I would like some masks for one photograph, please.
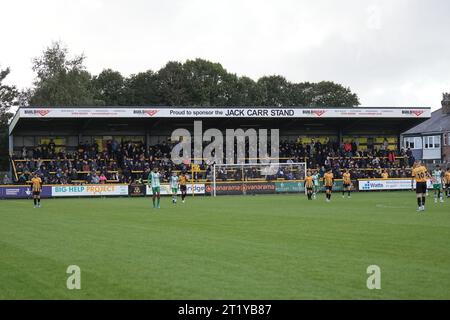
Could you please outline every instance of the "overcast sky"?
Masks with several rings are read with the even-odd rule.
[[[255,80],[264,75],[279,74],[294,82],[330,80],[348,86],[357,93],[363,106],[394,106],[439,108],[443,91],[450,91],[450,0],[275,0],[271,1],[257,0],[162,0],[156,1],[146,0],[67,0],[11,1],[1,0],[1,32],[0,67],[13,69],[7,81],[23,88],[31,85],[34,77],[30,62],[55,40],[60,40],[67,45],[71,54],[83,53],[87,56],[86,65],[89,72],[97,74],[107,67],[121,72],[125,76],[150,69],[157,70],[172,60],[182,61],[199,57],[220,63],[230,72],[249,76]]]

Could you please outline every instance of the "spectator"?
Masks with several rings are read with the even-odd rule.
[[[2,183],[6,185],[7,184],[11,184],[12,182],[8,175],[6,173],[3,178],[3,179]]]
[[[50,142],[48,144],[48,149],[52,152],[54,153],[56,148],[56,145],[53,139],[50,139]]]
[[[28,178],[25,173],[21,173],[18,179],[18,182],[21,184],[25,184],[28,180]]]
[[[78,173],[76,169],[74,168],[73,168],[70,174],[70,181],[74,181],[78,180]]]
[[[390,163],[394,163],[396,159],[395,154],[393,151],[389,151],[388,156],[388,160]]]
[[[343,148],[345,157],[351,157],[352,155],[352,144],[350,142],[346,142],[343,144]]]
[[[91,182],[89,183],[95,184],[99,184],[100,180],[100,179],[96,172],[94,170],[91,175]]]
[[[412,152],[408,147],[407,157],[408,155],[408,163],[409,167],[412,167],[415,161],[415,157],[413,156]]]
[[[105,184],[107,180],[106,175],[105,177],[104,173],[101,173],[100,178],[99,176],[99,180],[100,184]]]
[[[405,167],[406,165],[406,158],[407,158],[405,150],[402,147],[400,154],[399,159],[400,157],[400,159],[399,163],[400,167]]]
[[[89,161],[85,161],[83,162],[82,171],[87,172],[91,170],[89,165],[88,162]]]
[[[352,139],[351,145],[351,149],[352,155],[355,155],[356,151],[357,153],[358,147],[357,143],[353,140]]]
[[[384,138],[384,140],[382,146],[383,154],[386,154],[388,150],[389,144],[388,140],[386,139],[388,138]]]

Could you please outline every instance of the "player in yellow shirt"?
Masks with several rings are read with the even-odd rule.
[[[348,198],[351,198],[351,194],[350,196],[352,184],[351,179],[351,175],[348,169],[346,169],[343,175],[343,184],[342,197],[345,198],[345,192],[346,190],[348,194]]]
[[[182,201],[183,204],[185,202],[185,198],[187,193],[187,178],[184,172],[182,172],[179,178],[178,182],[179,182],[180,189]]]
[[[309,170],[305,179],[304,185],[307,193],[307,196],[308,200],[312,200],[312,199],[314,184],[313,178],[310,171]]]
[[[416,182],[416,195],[417,199],[418,207],[417,211],[420,212],[425,210],[425,203],[427,187],[427,180],[431,177],[426,168],[419,160],[414,163],[412,173],[412,177],[411,186],[412,190],[414,181]]]
[[[445,194],[447,198],[450,197],[450,167],[448,167],[446,173],[445,171],[443,181],[445,188]]]
[[[334,177],[331,169],[328,169],[326,173],[324,175],[323,180],[326,192],[326,201],[329,202],[331,201],[331,197],[332,189],[334,182]]]
[[[36,174],[34,174],[32,179],[31,180],[31,189],[33,197],[34,204],[34,208],[38,207],[39,209],[40,207],[40,196],[42,188],[42,181],[40,177]]]

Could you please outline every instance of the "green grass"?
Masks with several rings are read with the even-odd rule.
[[[304,196],[296,195],[189,197],[186,203],[173,205],[167,197],[162,199],[162,209],[152,209],[150,198],[66,199],[43,200],[41,209],[33,209],[31,200],[14,200],[0,201],[0,299],[450,299],[450,201],[436,205],[429,196],[426,214],[417,214],[414,194],[410,192],[354,194],[350,200],[334,195],[331,203],[326,203],[322,194],[316,201],[307,201]],[[81,290],[67,290],[66,284],[68,265],[78,265],[81,269]],[[381,268],[381,290],[368,290],[366,268],[374,264]]]

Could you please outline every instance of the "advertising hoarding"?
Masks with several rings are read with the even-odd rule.
[[[18,185],[16,186],[10,185],[6,186],[0,186],[0,199],[15,199],[32,198],[31,186]],[[41,198],[46,198],[51,197],[52,193],[52,188],[49,186],[43,186],[41,194]]]
[[[172,191],[169,184],[161,184],[160,189],[160,195],[171,195]],[[194,193],[200,195],[205,194],[205,184],[194,184]],[[153,193],[151,187],[150,188],[147,184],[146,187],[146,194],[148,195],[152,195]],[[192,194],[192,184],[187,184],[187,194]],[[181,194],[181,190],[180,192],[179,188],[177,194]]]
[[[383,180],[358,180],[359,191],[364,191],[389,190],[411,190],[411,179],[389,179]],[[432,187],[432,182],[428,180],[427,185],[428,189]],[[413,186],[415,189],[415,180]]]
[[[120,185],[105,184],[101,185],[70,185],[52,186],[52,197],[71,197],[94,196],[124,196],[128,195],[128,185]]]

